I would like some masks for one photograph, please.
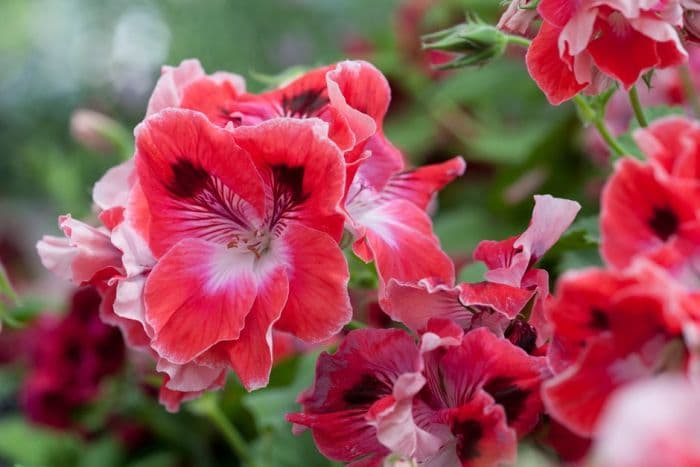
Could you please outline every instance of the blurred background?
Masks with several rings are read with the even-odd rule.
[[[477,281],[482,271],[467,260],[479,240],[504,238],[523,231],[529,220],[534,192],[577,199],[584,204],[581,226],[597,208],[597,197],[603,179],[598,157],[584,156],[582,131],[572,107],[551,108],[525,72],[522,49],[509,50],[507,56],[481,68],[436,73],[429,64],[441,58],[420,50],[420,35],[462,22],[467,10],[494,24],[504,7],[494,0],[115,0],[1,0],[0,13],[0,259],[28,309],[62,314],[71,310],[68,285],[42,271],[33,246],[43,233],[57,234],[56,216],[67,212],[78,218],[91,218],[91,185],[129,152],[131,129],[143,118],[146,103],[163,64],[175,65],[185,58],[198,57],[207,71],[228,70],[245,76],[250,91],[264,90],[275,76],[294,66],[310,67],[349,58],[368,59],[387,75],[394,94],[385,131],[414,165],[437,162],[461,153],[468,162],[467,174],[441,194],[434,222],[443,245],[463,267],[462,278]],[[173,465],[229,465],[227,450],[211,426],[186,409],[176,416],[167,415],[132,369],[101,386],[80,411],[71,405],[63,420],[45,420],[58,413],[66,395],[28,391],[27,374],[46,356],[27,346],[29,331],[3,330],[0,345],[0,465],[62,465],[154,467]],[[276,368],[271,390],[246,400],[239,387],[230,384],[225,396],[231,415],[262,456],[257,465],[327,465],[306,438],[293,439],[282,416],[300,390],[310,383],[313,359],[300,358]],[[583,243],[561,255],[555,250],[544,260],[555,270],[598,262],[595,249]],[[94,124],[107,125],[114,138],[97,137],[90,129]],[[106,352],[120,352],[108,344]],[[41,322],[30,332],[41,332]]]

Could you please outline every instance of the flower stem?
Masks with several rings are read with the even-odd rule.
[[[582,95],[578,94],[574,96],[574,102],[578,108],[581,115],[585,121],[593,123],[600,135],[607,144],[610,149],[617,157],[624,155],[626,151],[615,138],[605,124],[605,120],[604,115],[594,109]]]
[[[366,324],[356,320],[352,320],[345,325],[345,327],[349,330],[365,329],[367,326]]]
[[[531,45],[531,40],[527,39],[527,38],[515,35],[506,35],[507,42],[511,44],[514,44],[527,48]]]
[[[679,73],[685,97],[689,103],[696,117],[700,117],[700,100],[687,64],[679,67]]]
[[[644,114],[643,108],[640,102],[638,91],[636,86],[632,86],[629,92],[629,99],[637,121],[639,123],[640,127],[644,128],[648,126],[647,120]]]
[[[252,460],[245,440],[220,407],[219,399],[214,393],[206,393],[198,400],[192,402],[190,406],[191,410],[197,414],[205,416],[214,424],[237,456],[243,464],[252,465]]]

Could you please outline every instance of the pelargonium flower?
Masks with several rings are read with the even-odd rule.
[[[599,417],[607,401],[614,392],[624,385],[666,370],[685,367],[688,356],[681,337],[682,325],[675,309],[681,301],[670,277],[661,269],[651,263],[640,260],[622,273],[598,269],[591,269],[567,273],[558,282],[555,298],[547,312],[554,328],[554,335],[548,351],[548,362],[555,375],[543,385],[543,398],[549,414],[575,433],[585,437],[594,435]]]
[[[533,357],[483,328],[462,335],[461,328],[447,320],[432,320],[422,337],[419,348],[409,335],[400,330],[364,330],[351,332],[335,355],[323,354],[319,360],[315,384],[299,398],[305,412],[287,415],[290,421],[311,428],[319,450],[332,459],[378,466],[386,456],[392,453],[428,466],[457,465],[495,465],[514,461],[517,438],[526,434],[534,427],[541,411],[539,386],[547,371],[543,357]]]
[[[552,104],[556,105],[571,98],[582,90],[594,94],[601,90],[607,78],[612,78],[628,90],[647,70],[671,67],[683,63],[688,57],[673,26],[680,26],[682,22],[679,2],[675,0],[668,2],[627,0],[622,2],[586,0],[582,2],[572,2],[568,0],[541,0],[537,10],[543,18],[543,23],[527,54],[528,71]]]
[[[380,294],[387,279],[416,280],[422,277],[434,277],[447,282],[454,280],[454,265],[441,249],[432,229],[432,224],[425,211],[436,192],[465,171],[465,164],[461,158],[454,158],[444,163],[406,170],[404,156],[383,134],[383,122],[390,100],[390,88],[384,76],[368,62],[348,61],[311,70],[273,90],[257,95],[243,92],[207,93],[213,81],[222,81],[218,73],[207,78],[197,61],[189,59],[176,68],[165,67],[149,104],[149,112],[169,107],[199,110],[217,125],[249,126],[280,117],[300,119],[318,118],[328,123],[330,137],[343,152],[347,171],[344,205],[347,217],[346,226],[355,238],[353,252],[364,261],[375,261],[380,279]],[[225,83],[236,81],[231,77]]]
[[[537,194],[530,227],[522,234],[502,241],[482,241],[474,251],[474,259],[485,263],[488,269],[485,275],[486,281],[474,284],[464,283],[453,286],[451,282],[440,282],[427,278],[413,283],[392,280],[388,288],[387,298],[381,303],[389,315],[416,331],[422,329],[431,318],[440,317],[453,319],[465,329],[485,326],[500,336],[507,334],[531,351],[536,342],[542,343],[549,334],[548,324],[543,314],[544,303],[549,296],[548,275],[545,270],[533,268],[537,262],[570,225],[580,208],[577,202]],[[515,319],[533,298],[530,324]]]
[[[248,390],[266,385],[271,363],[270,333],[273,326],[311,342],[326,339],[338,331],[352,316],[346,289],[348,268],[338,245],[344,220],[338,209],[344,186],[342,155],[316,122],[280,119],[230,132],[211,125],[200,113],[174,110],[164,111],[146,121],[137,131],[136,168],[151,215],[148,224],[137,226],[158,260],[145,285],[146,322],[153,328],[152,349],[172,363],[181,364],[196,360],[209,367],[232,365]],[[184,285],[172,291],[173,281]]]
[[[655,151],[653,156],[654,164],[643,163],[627,157],[616,164],[614,173],[608,181],[602,195],[601,204],[601,253],[606,262],[617,269],[627,267],[638,255],[651,258],[660,263],[672,261],[674,257],[682,256],[692,259],[685,248],[696,244],[700,227],[697,208],[700,204],[696,183],[687,183],[688,178],[670,174],[658,166],[674,164],[669,159],[664,157],[660,151]],[[678,139],[673,146],[682,146],[684,139]],[[639,136],[648,140],[652,135],[645,133]],[[677,168],[672,170],[685,171],[690,169]],[[678,148],[682,158],[687,156]],[[642,145],[648,148],[653,145],[647,144]]]
[[[697,387],[681,377],[668,375],[636,383],[620,390],[608,403],[598,425],[599,436],[593,449],[592,462],[593,466],[618,467],[637,465],[653,466],[680,465],[700,465],[700,429],[696,421],[700,415],[700,397]]]
[[[107,377],[119,371],[124,361],[124,345],[118,331],[102,322],[99,317],[100,295],[93,287],[83,287],[72,295],[69,313],[60,319],[45,319],[38,323],[38,328],[32,336],[30,371],[21,390],[21,401],[27,414],[32,421],[58,428],[68,428],[75,424],[73,417],[77,409],[93,401],[99,391],[101,382]]]

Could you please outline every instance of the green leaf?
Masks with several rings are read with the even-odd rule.
[[[18,463],[28,467],[48,466],[63,467],[72,467],[76,465],[83,446],[79,439],[71,435],[30,425],[20,416],[16,415],[0,419],[0,457],[12,463]]]

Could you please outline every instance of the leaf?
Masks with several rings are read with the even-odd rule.
[[[79,439],[71,435],[30,425],[18,415],[13,415],[0,420],[0,458],[29,467],[47,465],[59,467],[68,466],[72,467],[76,465],[80,452],[83,447]]]

